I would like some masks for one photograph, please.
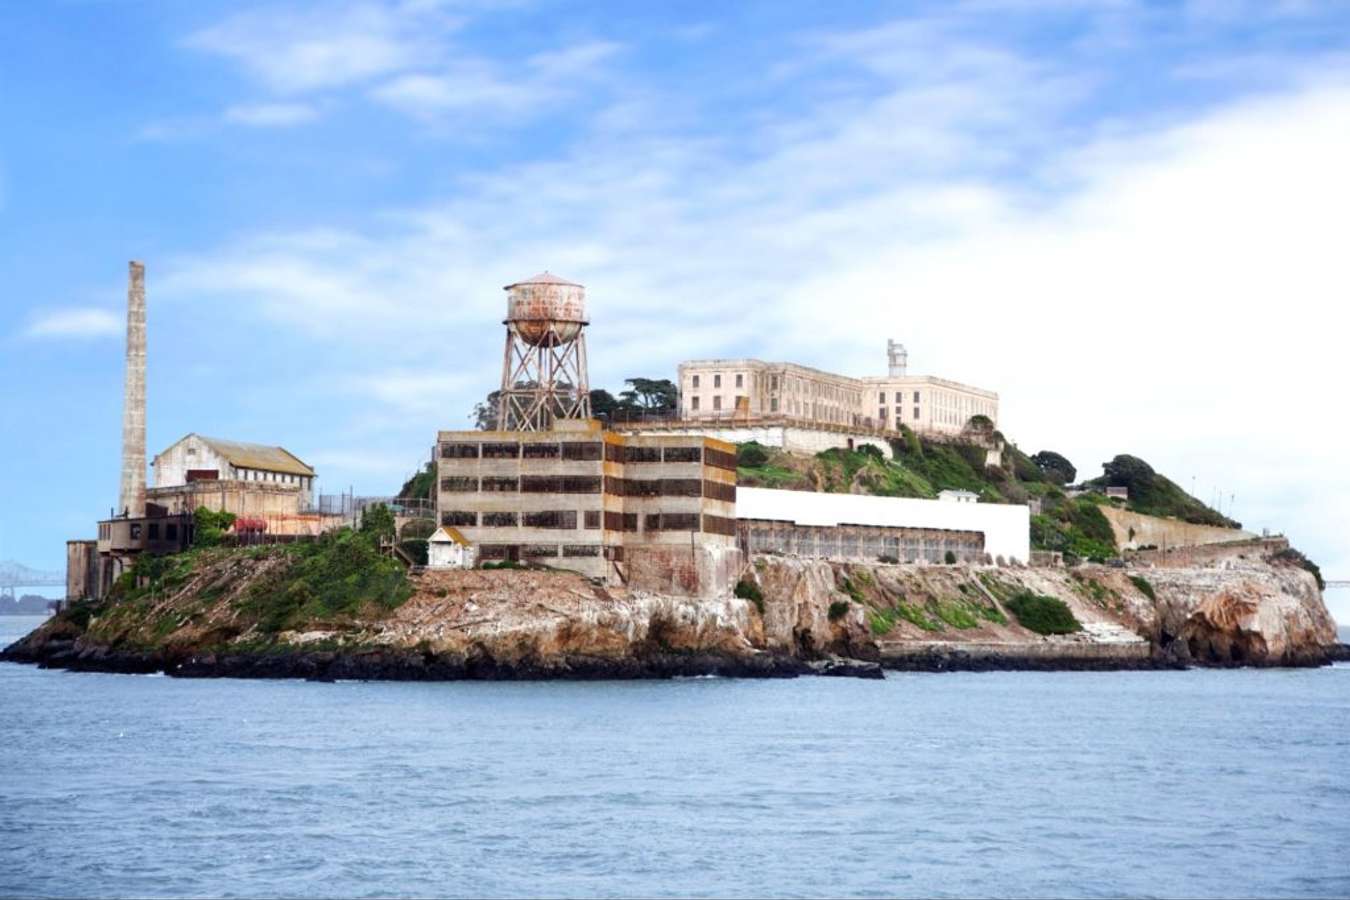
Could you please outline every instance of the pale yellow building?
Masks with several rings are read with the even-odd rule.
[[[855,378],[789,363],[774,363],[751,359],[715,359],[687,361],[679,365],[680,410],[682,419],[701,422],[726,422],[783,419],[806,424],[896,430],[903,424],[920,433],[958,434],[976,414],[998,423],[998,395],[994,392],[938,377],[907,374],[904,347],[889,342],[889,375]]]

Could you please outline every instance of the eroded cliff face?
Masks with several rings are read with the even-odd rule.
[[[657,677],[686,674],[791,675],[820,669],[821,661],[841,658],[908,668],[1116,668],[1182,664],[1305,665],[1325,662],[1337,636],[1311,574],[1261,559],[1232,560],[1207,568],[1128,570],[1094,567],[1071,569],[856,564],[762,556],[746,567],[744,578],[757,584],[763,599],[669,597],[602,587],[572,573],[539,571],[443,571],[411,576],[412,597],[393,610],[368,607],[340,617],[316,618],[293,630],[271,632],[252,586],[269,576],[269,560],[226,557],[172,592],[63,613],[3,653],[3,658],[73,668],[214,675],[386,678]],[[1021,626],[1007,603],[1022,591],[1058,598],[1084,626],[1075,634],[1045,637]],[[835,668],[852,675],[869,671],[862,666]]]

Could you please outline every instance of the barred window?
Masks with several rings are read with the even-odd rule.
[[[477,526],[477,513],[470,511],[446,511],[441,514],[441,525],[454,527],[471,526]]]
[[[703,481],[703,496],[709,499],[730,502],[736,502],[736,485],[712,481]]]
[[[478,548],[478,557],[480,561],[493,560],[502,560],[510,558],[510,552],[512,549],[512,545],[498,544],[481,544]]]
[[[604,456],[606,461],[613,462],[622,463],[626,461],[626,449],[623,444],[606,442],[604,446]]]
[[[473,477],[454,476],[441,478],[440,487],[443,492],[474,492],[478,490],[478,479]]]
[[[646,529],[650,531],[700,531],[700,518],[699,514],[674,513],[648,515]]]
[[[638,532],[638,518],[636,513],[623,513],[604,511],[604,526],[606,530],[615,531]]]
[[[661,462],[661,449],[657,447],[629,446],[626,451],[626,462],[633,463]]]
[[[601,512],[598,510],[589,510],[584,512],[584,527],[587,529],[599,529],[601,526]]]
[[[518,458],[520,454],[520,445],[514,441],[509,443],[484,443],[482,446],[482,458],[487,459]]]
[[[598,442],[570,442],[562,444],[562,453],[563,459],[568,460],[598,461],[602,459],[602,444]]]
[[[661,479],[660,484],[660,492],[664,496],[698,497],[702,495],[702,482],[698,479]]]
[[[610,476],[604,476],[603,481],[604,489],[604,493],[614,496],[625,496],[627,483],[624,479]]]
[[[709,447],[705,448],[704,459],[705,463],[709,466],[726,470],[735,471],[737,467],[737,462],[735,454],[729,453]]]
[[[515,477],[484,477],[481,481],[481,490],[485,492],[515,492],[519,490],[519,480]]]
[[[644,530],[648,532],[661,531],[661,518],[660,514],[646,514],[644,524]]]
[[[557,529],[577,529],[577,514],[575,510],[561,511],[556,511],[526,512],[523,517],[523,524],[527,527]]]
[[[559,553],[559,545],[551,544],[537,544],[535,545],[527,545],[521,548],[521,556],[528,558],[556,558]]]
[[[520,491],[530,493],[561,493],[562,487],[562,478],[554,476],[527,476],[521,476]]]
[[[561,492],[571,494],[596,494],[601,492],[601,476],[564,476],[561,480]]]
[[[485,527],[514,527],[518,525],[518,514],[514,512],[484,512],[482,515],[482,525]]]
[[[560,449],[558,443],[525,443],[523,446],[523,454],[524,458],[531,459],[559,458],[560,454]]]
[[[653,497],[660,496],[662,481],[658,479],[627,479],[624,485],[625,496],[632,497]]]
[[[705,515],[703,519],[703,527],[705,532],[721,535],[734,537],[737,532],[736,522],[733,518]]]
[[[679,462],[701,462],[702,458],[702,446],[695,446],[693,447],[667,447],[664,451],[664,461],[668,463]]]
[[[479,445],[476,443],[456,443],[446,442],[441,445],[441,458],[449,459],[460,458],[478,458],[479,454]]]
[[[600,555],[600,547],[597,543],[588,545],[563,545],[561,554],[565,557],[596,557]]]

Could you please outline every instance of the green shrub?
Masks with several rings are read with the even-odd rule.
[[[885,564],[899,564],[899,558],[893,555],[887,554],[882,554],[877,557],[878,562]]]
[[[240,607],[258,615],[260,629],[266,632],[281,631],[310,623],[354,616],[369,608],[390,610],[402,604],[411,595],[402,564],[381,554],[373,535],[345,528],[323,534],[317,541],[290,544],[282,551],[288,563],[279,567],[268,577],[253,583]]]
[[[481,563],[480,568],[484,570],[520,570],[527,567],[516,561],[512,560],[503,560],[499,561],[489,561]]]
[[[955,565],[957,562],[957,558],[954,552],[950,550],[947,550],[944,556],[944,562],[948,565]]]
[[[827,614],[829,621],[834,622],[839,620],[849,612],[852,604],[849,601],[841,600],[830,603]]]
[[[979,622],[974,612],[964,602],[943,602],[939,601],[934,610],[937,617],[948,625],[958,629],[969,629],[979,627]]]
[[[1142,576],[1134,575],[1129,578],[1137,589],[1151,600],[1156,602],[1157,598],[1154,588],[1148,580]]]
[[[209,547],[219,545],[225,535],[234,524],[236,517],[233,513],[212,511],[204,506],[199,506],[193,514],[194,522],[193,547]]]
[[[1056,598],[1024,591],[1011,598],[1006,604],[1022,626],[1034,632],[1044,635],[1075,633],[1081,629],[1081,625],[1064,602]]]
[[[883,636],[891,631],[895,624],[897,613],[893,610],[869,610],[867,615],[869,628],[874,636]]]
[[[737,467],[756,468],[764,466],[769,461],[769,454],[763,446],[756,442],[752,441],[737,445]]]
[[[736,585],[734,591],[735,596],[752,602],[761,615],[765,610],[765,604],[760,586],[754,581],[749,579],[740,579]]]

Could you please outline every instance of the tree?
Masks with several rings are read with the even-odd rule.
[[[365,508],[362,513],[360,529],[360,533],[377,538],[392,538],[395,534],[395,520],[392,511],[383,503],[377,503]]]
[[[604,389],[592,389],[589,395],[592,415],[597,418],[613,419],[616,410],[621,407],[621,403],[611,393]]]
[[[472,412],[477,430],[490,431],[497,430],[499,426],[499,416],[500,390],[494,390],[481,402],[475,405]]]
[[[638,377],[624,380],[631,388],[620,393],[620,402],[627,407],[644,412],[672,412],[678,408],[678,388],[668,379],[651,379]]]
[[[1056,452],[1047,450],[1042,450],[1031,457],[1031,461],[1044,473],[1048,480],[1059,485],[1069,484],[1075,480],[1077,473],[1076,469],[1067,458]]]

